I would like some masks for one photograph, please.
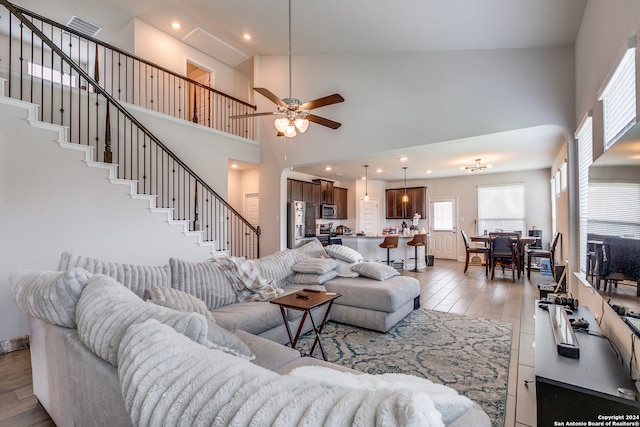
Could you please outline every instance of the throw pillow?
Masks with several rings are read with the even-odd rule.
[[[355,265],[351,267],[353,271],[355,271],[361,275],[370,278],[381,281],[383,281],[387,279],[400,274],[398,271],[391,267],[384,264],[373,262],[362,262]]]
[[[299,273],[312,273],[321,275],[329,272],[335,269],[339,265],[334,259],[328,258],[309,258],[295,264],[292,268],[293,271]]]
[[[291,282],[294,284],[311,285],[321,285],[330,280],[334,278],[338,275],[337,271],[333,270],[323,274],[303,273],[296,273],[293,277]]]
[[[89,280],[78,301],[76,320],[79,339],[95,354],[113,365],[118,366],[117,351],[122,337],[129,326],[150,319],[154,319],[171,327],[192,340],[202,344],[206,343],[207,325],[206,319],[202,315],[195,313],[182,313],[169,308],[147,303],[114,279],[104,275],[94,275]]]
[[[346,246],[340,245],[329,245],[325,247],[325,251],[332,257],[352,263],[364,261],[362,255],[353,249]]]
[[[48,271],[19,271],[12,274],[9,278],[13,299],[21,310],[26,314],[59,326],[70,328],[76,328],[76,307],[81,294],[92,274],[81,268],[74,268],[67,271],[58,272]]]
[[[286,279],[293,273],[291,267],[300,261],[310,257],[306,252],[295,249],[285,249],[267,256],[252,261],[263,277],[269,280],[273,280],[280,287],[286,283]]]
[[[145,266],[106,262],[101,261],[90,257],[80,256],[64,251],[61,256],[58,267],[58,271],[64,271],[76,267],[80,267],[94,274],[103,274],[113,278],[131,290],[142,299],[145,290],[154,286],[170,286],[170,273],[168,265],[160,266]]]
[[[208,329],[207,332],[207,338],[209,342],[205,344],[207,347],[221,350],[227,353],[242,357],[249,360],[255,359],[255,356],[245,343],[233,333],[218,325],[210,314],[206,316]],[[180,305],[169,301],[158,299],[149,299],[147,302],[181,312],[194,312]]]
[[[319,240],[314,238],[309,242],[300,247],[296,248],[295,251],[302,253],[312,258],[319,258],[327,255],[322,244]]]
[[[192,295],[182,291],[167,287],[154,287],[145,291],[143,299],[155,301],[157,300],[169,302],[177,306],[180,311],[185,312],[195,312],[203,315],[208,320],[213,318],[204,301]]]
[[[237,302],[236,294],[224,271],[215,263],[211,262],[192,262],[170,258],[169,262],[171,278],[171,287],[192,295],[204,301],[208,309],[211,310]]]
[[[352,270],[352,266],[358,263],[349,262],[339,259],[335,259],[338,265],[336,269],[338,277],[345,277],[349,278],[358,277],[359,275],[358,273]]]

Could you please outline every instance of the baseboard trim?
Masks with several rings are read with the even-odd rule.
[[[0,341],[0,354],[3,354],[23,349],[29,348],[30,344],[29,335],[24,336],[15,338],[3,341]]]

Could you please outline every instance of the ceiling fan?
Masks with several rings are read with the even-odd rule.
[[[289,97],[281,99],[268,89],[264,88],[255,88],[253,89],[277,105],[277,111],[230,116],[231,120],[232,119],[270,115],[278,115],[283,116],[275,119],[275,126],[278,132],[278,136],[295,137],[297,132],[304,133],[308,128],[310,121],[333,129],[339,128],[341,123],[309,113],[310,110],[342,102],[345,101],[343,97],[337,93],[303,103],[291,95],[292,79],[291,18],[291,0],[289,2]]]

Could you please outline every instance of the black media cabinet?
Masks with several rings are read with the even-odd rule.
[[[607,421],[634,423],[628,425],[640,425],[640,395],[629,375],[628,367],[623,367],[607,339],[579,332],[575,333],[580,349],[580,358],[574,358],[558,355],[548,311],[539,307],[536,300],[535,317],[535,358],[537,421],[537,426],[607,425]],[[601,334],[600,328],[587,307],[580,307],[568,318],[583,318],[589,322],[589,331],[596,334]],[[634,391],[636,400],[628,400],[618,389],[626,389]]]

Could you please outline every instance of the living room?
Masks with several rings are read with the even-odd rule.
[[[587,6],[575,45],[550,49],[510,50],[486,52],[435,52],[419,54],[392,54],[377,56],[370,54],[306,56],[296,61],[294,80],[299,81],[305,76],[314,76],[315,88],[295,87],[301,98],[310,99],[331,91],[343,93],[349,102],[330,110],[346,124],[339,133],[317,132],[284,146],[265,121],[261,133],[262,156],[257,179],[261,196],[260,217],[263,224],[262,253],[269,254],[285,246],[284,227],[269,226],[284,216],[282,197],[287,174],[291,167],[321,161],[332,161],[336,156],[357,157],[364,151],[386,151],[416,144],[434,143],[502,131],[507,127],[496,124],[493,118],[498,117],[512,129],[541,124],[559,125],[567,135],[572,135],[586,111],[596,108],[596,94],[626,43],[627,38],[637,32],[637,5],[629,2],[618,2],[604,6],[592,1]],[[99,240],[109,237],[110,247],[100,249],[82,242],[79,235],[33,250],[34,242],[51,241],[50,224],[44,224],[18,236],[11,232],[16,228],[27,229],[37,223],[47,222],[38,216],[38,203],[30,203],[16,209],[30,214],[4,230],[12,237],[5,242],[16,250],[4,260],[1,271],[7,274],[18,268],[53,268],[62,249],[76,248],[80,251],[97,251],[96,256],[116,260],[145,262],[167,256],[169,251],[157,251],[157,242],[149,242],[144,256],[135,248],[122,249],[118,242],[126,241],[126,235],[108,236],[119,222],[106,216],[99,218],[107,232],[91,231],[92,238]],[[563,253],[572,271],[581,269],[578,238],[577,195],[571,187],[559,200],[557,227],[563,234]],[[404,130],[401,137],[396,133],[403,123],[385,122],[388,129],[352,124],[375,122],[371,117],[380,118],[379,105],[400,105],[416,87],[423,95],[402,108],[412,111],[421,111],[421,130]],[[271,88],[276,93],[286,94],[286,56],[256,57],[252,62],[259,63],[260,77],[251,83]],[[24,320],[7,297],[3,299],[2,340],[26,335]],[[158,31],[141,23],[128,23],[128,30],[137,34],[122,45],[130,44],[138,54],[157,51],[147,45],[157,40]],[[223,89],[249,99],[248,78],[238,83],[221,71],[216,82]],[[215,181],[216,189],[226,196],[231,186],[245,193],[256,186],[254,180],[244,180],[240,175],[238,184],[225,177]],[[397,76],[407,78],[386,90],[384,99],[372,103],[368,95],[367,81],[381,81],[388,86],[401,80]],[[514,100],[494,99],[496,105],[486,106],[487,93],[494,97],[508,76],[517,80],[506,90]],[[229,155],[216,159],[201,168],[226,172]],[[569,148],[568,153],[559,152],[555,164],[568,157],[571,177],[577,175],[574,153]],[[407,77],[404,69],[428,69],[438,63],[439,74],[431,71]],[[456,91],[436,97],[440,85],[456,87]],[[263,110],[271,107],[268,103],[256,96],[255,100]],[[64,223],[64,212],[55,215],[56,224]],[[157,54],[152,60],[166,64],[167,59]],[[602,27],[608,28],[605,38],[596,29]],[[59,189],[39,188],[54,195]],[[428,136],[422,134],[424,127],[433,130]],[[479,87],[484,88],[478,97],[472,97]],[[444,117],[439,110],[456,112]],[[96,226],[88,222],[79,223],[88,228]],[[569,276],[573,286],[578,286],[575,277]],[[296,149],[297,141],[304,145],[304,149]],[[335,64],[336,69],[328,69],[327,63]],[[62,211],[50,204],[46,204],[53,210]],[[8,294],[6,282],[2,294]],[[360,87],[362,96],[354,92]],[[432,102],[425,106],[425,98]]]

